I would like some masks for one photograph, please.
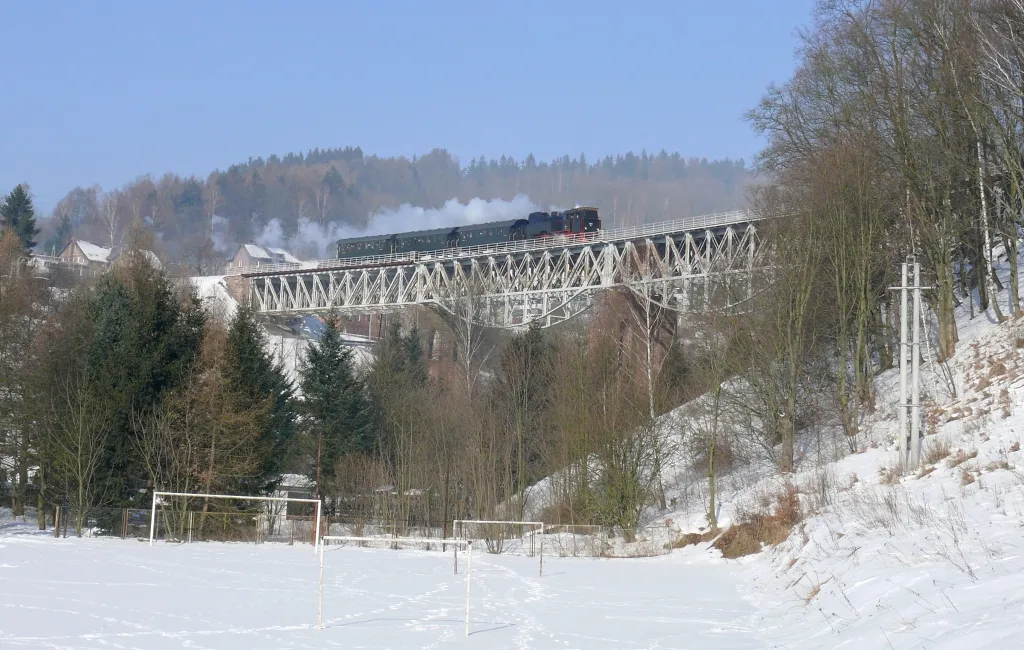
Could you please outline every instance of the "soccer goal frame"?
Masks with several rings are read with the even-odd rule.
[[[470,632],[470,614],[473,540],[463,540],[447,538],[378,537],[358,536],[333,536],[327,535],[320,538],[317,628],[323,630],[323,598],[324,576],[323,577],[325,548],[330,541],[347,542],[366,542],[392,544],[436,544],[441,546],[442,550],[448,545],[453,546],[455,560],[454,571],[457,576],[458,570],[457,552],[460,546],[467,548],[468,554],[466,585],[465,630],[466,637]]]
[[[318,551],[321,544],[321,537],[320,533],[322,502],[318,499],[314,499],[283,497],[266,497],[243,495],[234,495],[153,491],[149,538],[149,545],[153,546],[156,529],[157,499],[161,496],[193,498],[225,499],[270,502],[291,502],[316,504],[316,509],[314,535],[314,552]]]
[[[539,538],[539,576],[543,578],[544,542],[545,526],[544,522],[532,521],[498,520],[481,520],[459,519],[453,521],[453,538],[462,540],[467,539],[463,534],[465,525],[510,525],[531,526],[535,527],[533,531],[524,531],[523,538],[531,533],[537,538]]]

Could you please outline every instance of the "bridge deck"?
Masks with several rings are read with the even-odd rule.
[[[600,231],[588,234],[523,240],[478,246],[433,251],[326,260],[233,268],[228,270],[228,275],[267,276],[284,273],[342,269],[354,269],[466,258],[474,258],[511,253],[538,251],[553,248],[565,248],[623,242],[641,238],[652,238],[690,231],[729,226],[756,221],[762,217],[746,210],[733,211]]]

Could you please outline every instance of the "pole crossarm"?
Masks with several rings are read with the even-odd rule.
[[[652,284],[662,296],[679,304],[679,311],[702,310],[723,291],[752,292],[752,278],[767,267],[767,251],[751,213],[740,212],[701,221],[682,220],[600,233],[594,237],[509,242],[509,246],[480,247],[398,259],[334,260],[309,268],[265,269],[244,273],[249,283],[248,300],[259,314],[296,316],[307,313],[376,313],[420,305],[429,306],[488,327],[515,329],[535,324],[545,328],[586,312],[598,291]]]

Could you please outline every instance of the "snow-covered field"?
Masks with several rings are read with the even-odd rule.
[[[450,555],[416,550],[327,549],[324,630],[316,630],[318,560],[310,546],[223,544],[156,545],[109,539],[55,539],[0,516],[0,648],[538,648],[849,649],[935,650],[1024,648],[1024,407],[1024,319],[996,324],[985,314],[971,319],[962,307],[956,356],[945,367],[930,361],[923,366],[925,416],[924,469],[900,472],[895,450],[895,370],[878,377],[878,410],[866,418],[853,455],[826,427],[801,438],[801,460],[793,477],[780,478],[767,461],[741,466],[719,483],[722,524],[764,504],[788,484],[795,488],[806,516],[784,543],[738,560],[725,560],[706,544],[678,549],[668,556],[626,559],[545,558],[545,577],[538,577],[536,558],[474,553],[471,636],[464,636],[465,574],[453,575]],[[666,513],[652,513],[651,522],[670,520],[684,532],[698,529],[702,516],[701,478],[681,460],[674,467],[668,492],[675,504]],[[216,278],[203,287],[205,296],[225,299]],[[816,434],[832,442],[816,445]]]
[[[324,630],[316,629],[318,559],[310,546],[219,544],[171,545],[100,539],[54,539],[9,528],[0,541],[0,648],[439,648],[696,648],[750,649],[767,647],[753,628],[755,608],[743,598],[748,568],[690,554],[633,560],[546,558],[544,578],[538,577],[536,558],[474,553],[470,636],[465,637],[465,565],[453,576],[451,555],[427,551],[400,551],[328,547],[325,564]]]

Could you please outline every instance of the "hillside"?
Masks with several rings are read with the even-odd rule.
[[[879,375],[877,410],[865,418],[852,455],[836,426],[805,431],[800,440],[801,458],[794,476],[779,476],[766,461],[740,465],[719,480],[720,526],[757,519],[766,528],[792,517],[795,524],[783,542],[758,554],[723,561],[745,577],[761,634],[775,648],[1007,648],[1018,644],[1017,617],[1024,603],[1024,568],[1021,564],[1021,530],[1024,525],[1024,477],[1021,438],[1024,431],[1024,324],[1015,319],[996,324],[987,314],[970,318],[966,304],[956,313],[960,339],[955,357],[942,366],[929,354],[922,368],[924,415],[923,469],[899,473],[895,437],[898,369]],[[656,517],[674,520],[683,533],[706,533],[706,479],[697,468],[677,460],[668,491],[679,507]],[[723,553],[706,540],[681,551],[692,564],[721,563]],[[682,447],[678,422],[696,407],[689,403],[666,417],[662,427]],[[796,502],[785,499],[794,490]]]

